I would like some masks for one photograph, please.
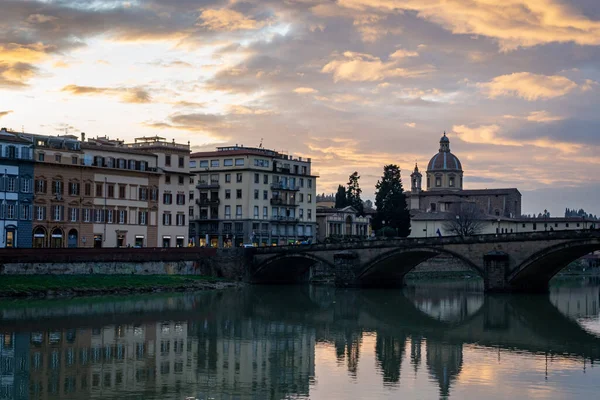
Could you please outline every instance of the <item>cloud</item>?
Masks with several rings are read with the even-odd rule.
[[[71,84],[62,88],[61,91],[70,93],[74,95],[101,95],[116,96],[120,98],[122,102],[135,104],[148,103],[152,100],[150,95],[146,89],[139,87],[133,87],[129,88],[125,87],[110,88],[104,87],[80,86]]]
[[[398,67],[398,59],[403,57],[389,57],[393,61],[385,62],[378,57],[367,54],[347,51],[340,56],[336,56],[336,59],[327,63],[320,72],[333,74],[334,83],[343,80],[356,82],[377,81],[392,77],[414,77],[430,73],[433,68],[429,67],[422,69],[407,69]]]
[[[151,128],[162,129],[173,129],[204,134],[204,135],[222,140],[228,139],[229,137],[226,131],[230,126],[224,115],[201,113],[192,113],[188,114],[176,113],[167,117],[167,121],[149,122],[144,123],[143,125]]]
[[[408,122],[404,124],[406,126],[411,128],[415,128],[416,127],[416,123],[414,122]]]
[[[548,99],[563,96],[579,87],[577,83],[563,76],[557,75],[550,76],[525,72],[520,72],[496,77],[489,82],[476,84],[491,98],[496,98],[502,96],[517,96],[529,101],[534,101],[540,99]]]
[[[519,47],[528,47],[555,42],[573,42],[580,45],[600,45],[600,21],[590,19],[574,9],[555,0],[511,0],[503,1],[473,0],[469,1],[455,0],[339,0],[338,5],[367,12],[373,10],[389,13],[415,12],[418,17],[437,24],[455,34],[480,35],[496,39],[503,50],[513,50]]]
[[[176,107],[187,108],[202,108],[206,107],[206,103],[202,102],[179,101],[178,101],[174,103],[175,108]]]
[[[544,110],[539,110],[541,111],[536,111],[530,112],[528,116],[526,117],[527,121],[543,123],[559,121],[564,119],[564,117],[560,116],[553,115],[548,112]]]
[[[9,110],[5,111],[0,111],[0,118],[1,118],[13,112],[13,110]]]
[[[294,93],[303,94],[309,94],[316,93],[319,91],[315,89],[308,87],[298,87],[293,90]]]
[[[202,22],[197,24],[200,26],[212,31],[225,31],[227,32],[243,30],[255,30],[260,28],[265,25],[268,21],[258,21],[247,17],[241,13],[231,9],[224,8],[220,9],[209,9],[202,11],[202,12],[199,18]]]
[[[542,148],[559,150],[560,152],[572,154],[580,150],[582,145],[573,143],[563,142],[546,138],[539,138],[524,140],[518,140],[503,138],[498,134],[502,128],[498,125],[482,125],[475,128],[471,128],[464,125],[457,125],[453,126],[452,131],[457,134],[462,141],[469,143],[494,145],[495,146],[514,146],[516,147],[531,146]]]
[[[19,62],[15,63],[8,63],[0,61],[0,87],[11,88],[13,89],[26,87],[29,81],[39,69],[31,64]]]

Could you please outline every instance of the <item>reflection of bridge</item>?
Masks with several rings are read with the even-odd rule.
[[[171,296],[149,296],[141,298],[83,303],[79,300],[43,303],[40,308],[24,308],[0,304],[0,321],[3,333],[17,332],[18,337],[31,336],[25,343],[46,332],[77,332],[76,341],[90,340],[82,332],[99,332],[116,334],[124,329],[128,332],[146,326],[146,340],[150,340],[167,326],[175,326],[170,321],[180,321],[176,325],[187,326],[187,340],[198,344],[198,373],[215,374],[228,357],[232,358],[239,343],[289,343],[288,338],[294,337],[295,343],[312,342],[314,351],[314,341],[334,343],[338,359],[345,358],[349,374],[355,374],[365,345],[363,333],[372,333],[376,361],[385,385],[398,383],[405,352],[410,351],[415,370],[421,363],[421,348],[427,349],[424,358],[429,374],[438,381],[441,396],[448,395],[451,384],[462,369],[464,343],[503,349],[595,360],[600,359],[600,338],[586,332],[574,321],[560,313],[545,296],[488,296],[458,292],[425,292],[417,290],[353,290],[322,287],[250,287],[245,290]],[[277,356],[283,364],[294,357],[295,347],[285,347]],[[297,382],[286,382],[287,387],[302,387],[308,389],[305,373],[293,377]],[[116,336],[116,342],[133,347],[127,336]],[[438,319],[440,303],[447,309],[442,320]],[[279,373],[271,377],[274,386],[281,385]],[[228,356],[221,347],[230,342]],[[232,372],[236,364],[231,362],[228,367]],[[132,333],[131,340],[142,340]],[[109,350],[116,355],[119,348]],[[179,349],[188,347],[183,343]]]
[[[479,273],[484,279],[485,291],[504,291],[547,292],[549,280],[559,271],[571,262],[595,250],[600,250],[600,231],[557,231],[551,232],[487,235],[468,237],[425,238],[309,246],[250,249],[252,260],[248,275],[250,281],[257,283],[288,283],[305,279],[310,269],[319,263],[321,268],[329,269],[335,276],[336,284],[343,287],[352,286],[402,286],[405,275],[419,264],[439,254],[448,254],[459,259]]]

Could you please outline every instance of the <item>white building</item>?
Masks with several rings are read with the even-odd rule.
[[[316,177],[311,170],[311,159],[297,158],[262,148],[249,148],[237,145],[229,147],[218,147],[217,151],[195,153],[191,155],[189,169],[193,176],[194,181],[190,186],[190,197],[195,200],[194,205],[190,204],[189,213],[193,223],[190,229],[195,245],[226,246],[239,246],[243,243],[253,243],[257,245],[281,245],[293,243],[300,240],[315,239],[316,227]]]

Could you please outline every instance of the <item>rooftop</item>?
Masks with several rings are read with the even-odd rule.
[[[217,147],[217,151],[197,152],[191,154],[190,158],[200,158],[217,157],[232,156],[253,155],[269,157],[285,160],[310,163],[312,158],[306,158],[300,157],[294,158],[293,155],[289,155],[282,152],[264,148],[262,147],[246,147],[237,144],[233,146],[229,146]]]

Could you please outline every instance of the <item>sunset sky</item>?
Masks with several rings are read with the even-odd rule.
[[[565,207],[581,207],[600,215],[600,13],[599,0],[251,0],[247,1],[157,0],[0,0],[0,126],[33,133],[52,134],[87,132],[88,137],[103,136],[128,140],[145,135],[158,135],[181,142],[190,141],[195,151],[231,144],[258,145],[313,159],[313,170],[319,173],[318,192],[331,192],[355,170],[359,171],[364,198],[373,198],[374,185],[386,162],[401,165],[405,185],[416,160],[424,171],[444,130],[449,134],[452,150],[464,164],[466,188],[518,187],[523,194],[524,213],[542,212],[545,207],[555,216],[561,216]]]

